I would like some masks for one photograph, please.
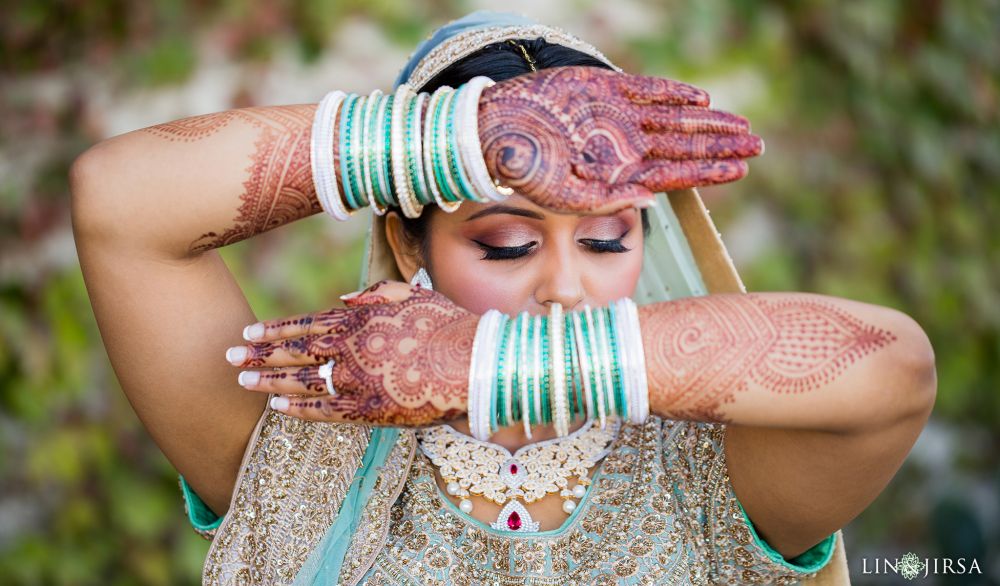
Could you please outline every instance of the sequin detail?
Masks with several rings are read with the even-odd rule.
[[[618,72],[622,70],[615,65],[602,53],[592,45],[561,29],[545,25],[515,25],[509,26],[479,28],[455,35],[438,45],[419,61],[408,78],[406,83],[414,88],[420,88],[449,65],[462,58],[490,44],[505,41],[509,39],[533,39],[541,37],[550,43],[565,46],[586,53],[606,63]]]
[[[595,475],[593,491],[560,529],[521,535],[495,530],[456,511],[437,486],[431,462],[418,452],[404,491],[392,510],[392,524],[389,539],[362,583],[395,585],[438,584],[444,585],[513,584],[791,584],[816,574],[794,570],[769,558],[750,536],[721,458],[724,427],[717,424],[667,421],[652,417],[643,425],[624,425],[621,434]]]
[[[591,490],[560,529],[523,534],[495,530],[458,512],[437,487],[431,462],[417,450],[414,432],[404,429],[379,477],[377,487],[351,543],[339,583],[350,585],[454,584],[469,586],[483,584],[792,584],[811,577],[831,559],[829,554],[810,573],[770,556],[753,537],[729,481],[723,447],[724,425],[666,420],[653,417],[643,424],[626,424],[594,475]],[[268,411],[257,426],[238,479],[234,503],[213,541],[202,577],[205,584],[288,584],[332,522],[367,445],[370,429],[362,426],[311,423]]]

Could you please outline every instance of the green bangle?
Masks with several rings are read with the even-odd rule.
[[[388,204],[399,207],[398,200],[394,192],[394,178],[392,170],[391,157],[391,146],[392,114],[393,108],[400,106],[395,103],[395,94],[390,94],[388,100],[383,121],[384,126],[382,147],[381,149],[382,155],[380,159],[382,163],[384,176],[386,177],[386,187],[385,198]]]
[[[498,344],[498,353],[496,373],[492,386],[492,405],[490,411],[490,424],[491,432],[498,429],[499,423],[498,405],[499,405],[503,382],[504,364],[507,328],[509,317],[505,314],[501,316],[501,322],[498,328],[500,335],[500,340]]]
[[[359,207],[369,206],[367,187],[364,180],[365,175],[363,166],[364,162],[363,152],[366,147],[365,115],[375,98],[369,96],[362,96],[356,109],[356,116],[352,123],[352,128],[356,130],[353,139],[352,169],[356,188],[355,195]]]
[[[617,335],[617,319],[613,308],[608,307],[603,310],[606,312],[611,350],[613,383],[620,417],[626,418],[628,414],[628,406],[627,402],[628,398],[624,391],[624,379],[623,364],[621,360],[621,352]]]
[[[370,111],[366,116],[367,125],[366,130],[366,138],[364,147],[367,151],[366,167],[365,171],[367,175],[366,186],[370,185],[372,198],[381,206],[385,206],[387,202],[384,201],[379,179],[378,168],[380,164],[378,143],[382,133],[380,113],[384,116],[384,112],[387,95],[379,94],[375,99]]]
[[[481,201],[476,195],[470,184],[466,173],[458,156],[458,141],[456,125],[454,123],[455,114],[463,92],[467,91],[467,84],[463,84],[457,91],[454,99],[451,105],[451,109],[448,119],[448,131],[449,137],[447,154],[450,165],[460,190],[462,199],[473,201]]]
[[[545,407],[547,400],[548,394],[552,392],[552,349],[549,347],[551,330],[552,324],[548,315],[542,317],[542,355],[544,359],[542,374],[542,379],[541,392],[538,403],[543,412],[535,414],[535,418],[540,424],[544,421]]]
[[[505,410],[509,401],[510,408],[508,410],[508,425],[512,424],[520,420],[517,415],[517,407],[520,403],[518,398],[524,373],[520,367],[523,359],[521,339],[521,335],[523,328],[523,321],[524,315],[523,313],[516,316],[514,328],[515,334],[513,341],[514,356],[512,381],[509,395],[506,397]]]
[[[339,156],[340,154],[341,179],[345,200],[352,210],[356,210],[360,208],[357,204],[354,196],[356,189],[352,170],[353,162],[353,145],[352,138],[355,107],[361,98],[356,94],[350,94],[345,100],[342,109],[339,133],[340,143]]]
[[[580,372],[579,361],[576,356],[576,340],[573,336],[573,325],[568,315],[562,324],[566,332],[566,344],[568,344],[568,360],[567,372],[571,373],[573,388],[573,402],[576,406],[576,414],[581,416],[587,420],[587,405],[583,398],[583,379]]]
[[[534,361],[532,338],[534,319],[530,314],[526,316],[526,339],[523,347],[526,349],[526,356],[524,362],[525,367],[524,386],[523,390],[518,394],[518,410],[521,416],[520,422],[528,421],[530,425],[530,412],[525,411],[526,403],[533,384],[533,367]]]
[[[417,148],[415,137],[419,135],[416,131],[422,112],[422,105],[426,100],[426,96],[421,99],[415,99],[410,102],[406,120],[406,154],[411,188],[418,202],[423,205],[428,205],[432,202],[429,193],[425,190],[424,177],[419,172],[417,161],[421,154]]]
[[[444,94],[437,102],[432,120],[432,134],[434,143],[431,148],[431,156],[434,176],[443,201],[452,202],[456,201],[454,195],[450,193],[450,188],[444,176],[441,142],[440,137],[442,122],[442,109],[451,94]]]

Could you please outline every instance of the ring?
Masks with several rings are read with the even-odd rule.
[[[333,369],[335,363],[333,359],[330,359],[327,363],[320,366],[318,371],[319,375],[325,382],[328,393],[332,396],[336,396],[337,392],[333,385],[332,379]]]

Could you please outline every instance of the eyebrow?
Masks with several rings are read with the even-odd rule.
[[[466,222],[482,217],[494,214],[507,214],[521,216],[539,220],[544,220],[544,216],[536,212],[523,208],[506,205],[496,205],[477,212],[466,218]]]

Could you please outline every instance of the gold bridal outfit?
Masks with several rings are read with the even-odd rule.
[[[391,584],[561,584],[850,584],[840,529],[800,556],[786,560],[757,534],[728,481],[722,424],[669,420],[651,416],[644,424],[623,423],[608,455],[599,463],[589,490],[560,529],[530,533],[497,530],[459,511],[436,484],[431,462],[418,448],[414,430],[304,421],[266,408],[249,439],[227,515],[217,519],[181,479],[188,515],[197,530],[212,541],[202,573],[206,585]],[[645,245],[644,267],[633,299],[640,304],[698,295],[746,291],[697,191],[687,189],[657,195],[658,205],[648,209],[651,229]],[[566,32],[510,14],[480,11],[444,26],[418,48],[397,81],[417,88],[457,59],[498,40],[541,38],[607,59],[594,48]],[[402,280],[385,237],[384,216],[371,215],[361,287],[383,279]]]

